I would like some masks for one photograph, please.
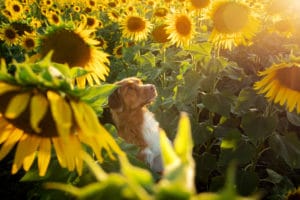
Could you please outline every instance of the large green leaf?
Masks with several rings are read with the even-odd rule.
[[[217,113],[224,116],[229,117],[229,116],[231,109],[232,99],[225,95],[220,93],[217,93],[213,94],[207,94],[203,96],[203,103],[206,108],[211,112]]]
[[[274,134],[270,137],[269,142],[272,149],[276,153],[283,158],[288,165],[293,168],[300,168],[300,141],[296,133],[292,132],[288,133],[284,135]]]
[[[255,141],[259,140],[263,140],[270,136],[275,130],[277,125],[278,120],[277,120],[276,116],[266,116],[258,115],[260,114],[253,112],[249,112],[251,113],[248,113],[242,117],[241,125],[244,131],[249,137],[250,138]]]

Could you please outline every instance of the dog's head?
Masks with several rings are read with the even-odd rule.
[[[115,84],[119,85],[119,87],[109,96],[108,101],[109,108],[117,112],[128,111],[143,107],[144,106],[150,103],[154,100],[157,95],[156,89],[154,85],[150,84],[143,84],[141,80],[137,78],[133,77],[132,77],[121,80]]]

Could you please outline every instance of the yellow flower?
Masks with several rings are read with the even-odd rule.
[[[30,34],[26,33],[22,36],[21,43],[22,47],[27,51],[31,51],[31,50],[35,49],[36,45],[37,47],[36,35],[34,34]]]
[[[9,1],[5,1],[6,6],[5,4],[7,10],[10,12],[11,16],[11,18],[10,19],[14,21],[15,20],[17,20],[21,18],[22,16],[23,18],[23,7],[21,3],[19,1],[15,0],[11,0]]]
[[[282,107],[284,104],[288,111],[291,112],[295,109],[300,114],[300,85],[298,79],[300,75],[300,64],[296,62],[292,62],[286,63],[284,62],[279,64],[274,64],[270,67],[263,71],[259,73],[259,76],[264,76],[261,80],[256,82],[254,85],[254,89],[256,89],[259,94],[265,94],[265,96],[269,101],[273,101],[275,103],[279,103]]]
[[[166,29],[166,33],[169,34],[169,38],[171,43],[176,45],[177,46],[187,46],[195,33],[195,26],[193,21],[190,16],[184,13],[177,13],[179,14],[169,15],[165,23],[166,25],[167,23]]]
[[[275,22],[274,23],[270,28],[269,30],[270,32],[274,32],[280,35],[288,38],[292,36],[295,32],[295,23],[294,25],[295,19],[294,20],[287,18],[283,19],[281,19]]]
[[[121,23],[123,37],[131,39],[137,42],[140,41],[144,40],[147,38],[148,34],[149,33],[152,26],[148,20],[136,14],[131,15],[131,14],[125,17]]]
[[[300,199],[300,188],[296,188],[298,189],[291,190],[288,192],[285,198],[285,200],[295,200]]]
[[[71,67],[81,67],[91,72],[75,79],[79,88],[85,87],[86,83],[90,84],[88,85],[100,84],[100,80],[105,80],[105,76],[108,75],[109,69],[107,65],[109,63],[108,56],[109,55],[97,48],[98,41],[94,39],[90,38],[93,30],[82,30],[82,26],[74,30],[68,28],[60,27],[56,29],[51,31],[42,38],[40,43],[41,51],[42,56],[46,56],[53,49],[52,61],[63,64],[66,63]]]
[[[212,8],[209,13],[210,17],[213,22],[213,29],[209,39],[214,45],[217,49],[221,48],[230,49],[234,46],[240,45],[241,44],[245,45],[250,44],[252,38],[259,29],[260,23],[256,14],[253,10],[254,8],[250,7],[247,2],[242,0],[238,1],[230,0],[221,0],[213,2]]]
[[[71,97],[51,90],[45,91],[41,91],[37,89],[26,89],[19,85],[14,85],[1,81],[0,84],[0,142],[1,146],[0,153],[0,161],[17,145],[14,161],[12,167],[12,174],[16,173],[22,166],[26,171],[30,169],[36,157],[40,176],[44,176],[46,172],[51,159],[51,149],[52,143],[55,150],[60,165],[71,171],[76,169],[79,175],[82,173],[82,168],[83,164],[82,157],[83,149],[82,144],[89,146],[94,151],[96,156],[99,161],[103,161],[101,152],[104,148],[110,157],[114,158],[113,152],[123,155],[123,153],[110,135],[98,121],[96,114],[90,106],[84,102]]]
[[[9,25],[5,25],[4,27],[0,28],[0,39],[5,41],[4,42],[8,45],[15,45],[19,43],[19,38],[17,33],[15,29]]]
[[[167,25],[165,24],[164,24],[157,26],[152,32],[152,36],[155,42],[161,43],[165,43],[171,40],[168,39],[169,35],[168,33],[167,35],[166,29]]]
[[[48,20],[49,23],[51,24],[58,25],[62,22],[61,18],[57,13],[53,11],[48,11],[50,12],[47,12],[46,16]]]
[[[123,55],[122,48],[123,50],[123,44],[121,44],[117,46],[113,49],[113,56],[114,54],[116,58],[121,58]]]
[[[210,4],[210,0],[189,0],[191,5],[192,9],[202,9],[206,7]]]

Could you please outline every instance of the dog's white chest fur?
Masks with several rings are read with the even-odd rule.
[[[144,153],[146,161],[150,166],[150,168],[156,171],[161,171],[163,170],[160,146],[159,125],[159,123],[155,120],[154,115],[150,111],[146,111],[145,113],[144,111],[144,121],[142,129],[143,137],[147,144],[147,146],[143,151],[143,155]]]

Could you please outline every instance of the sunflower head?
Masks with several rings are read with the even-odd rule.
[[[9,25],[7,25],[1,28],[0,29],[0,39],[4,40],[4,42],[8,45],[14,45],[19,43],[19,37],[16,30],[11,26]]]
[[[185,46],[189,44],[189,42],[192,38],[195,33],[195,27],[194,23],[192,19],[188,14],[184,13],[177,13],[179,14],[169,15],[169,16],[166,22],[167,25],[166,30],[167,34],[169,34],[169,38],[171,43],[176,44],[176,46]]]
[[[255,12],[253,11],[252,7],[243,1],[228,1],[220,0],[213,3],[212,8],[210,11],[210,17],[213,22],[213,30],[210,36],[209,40],[218,48],[226,48],[231,49],[233,45],[245,44],[252,39],[252,38],[258,30],[260,23]]]
[[[258,81],[254,84],[254,88],[259,92],[257,93],[265,94],[265,96],[269,101],[273,101],[275,103],[279,103],[282,107],[284,104],[288,111],[291,112],[295,109],[300,114],[300,85],[298,79],[300,75],[300,63],[296,62],[285,62],[278,64],[274,64],[268,68],[264,71],[258,74],[263,77],[260,81]]]
[[[170,41],[169,38],[169,34],[167,34],[166,29],[167,25],[165,24],[161,24],[163,25],[160,25],[153,29],[152,34],[152,36],[154,40],[155,41],[159,43],[166,43]]]
[[[285,200],[296,200],[300,199],[300,188],[295,189],[297,190],[293,190],[289,191],[285,198]]]
[[[210,0],[190,0],[190,3],[193,9],[202,9],[206,7],[210,4]]]
[[[138,15],[131,15],[131,14],[126,16],[121,24],[123,30],[122,31],[123,36],[127,38],[131,39],[135,41],[139,41],[144,40],[147,38],[149,31],[150,33],[151,26],[150,22],[146,19],[145,18]]]
[[[92,30],[83,30],[79,27],[78,29],[71,28],[63,26],[55,27],[51,30],[41,39],[40,43],[41,53],[42,57],[46,56],[50,51],[53,51],[52,60],[53,61],[58,63],[67,64],[71,67],[81,67],[91,72],[80,79],[80,77],[76,79],[77,83],[79,87],[83,87],[86,85],[86,81],[91,85],[100,84],[99,80],[104,80],[109,70],[106,64],[110,63],[109,62],[107,54],[103,52],[95,46],[99,42],[89,37],[91,37]]]
[[[82,171],[82,159],[81,155],[84,150],[81,143],[91,147],[99,161],[103,160],[101,152],[104,148],[110,157],[114,158],[113,153],[123,154],[111,136],[98,121],[96,113],[89,104],[82,100],[85,98],[83,92],[73,88],[68,79],[72,73],[67,65],[52,63],[49,55],[44,59],[35,63],[31,63],[27,61],[20,63],[13,63],[17,70],[14,75],[9,74],[7,70],[8,66],[2,60],[0,74],[0,142],[1,146],[0,151],[0,160],[4,158],[12,149],[17,144],[15,156],[12,168],[12,173],[16,173],[22,166],[26,171],[30,169],[36,156],[37,156],[39,173],[42,177],[46,173],[51,157],[51,146],[53,145],[60,165],[72,171],[76,169],[80,175]]]

